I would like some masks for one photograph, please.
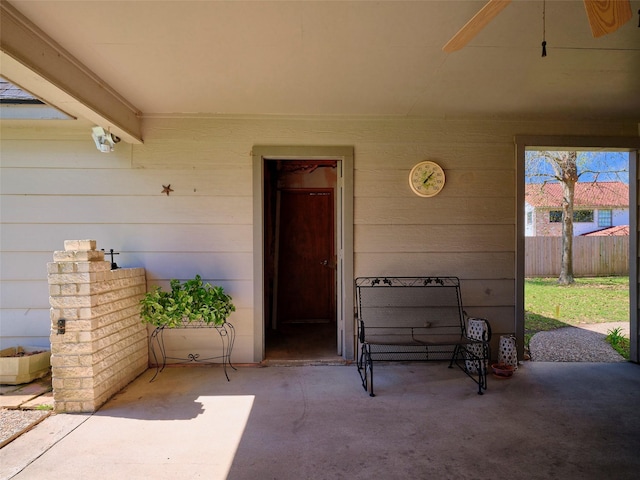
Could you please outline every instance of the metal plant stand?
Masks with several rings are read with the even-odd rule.
[[[232,324],[228,322],[218,325],[208,324],[201,321],[194,321],[190,322],[184,321],[181,326],[168,329],[171,330],[175,328],[182,329],[199,329],[204,328],[215,329],[219,334],[222,344],[222,354],[214,357],[200,358],[200,354],[196,353],[190,353],[185,357],[167,357],[164,341],[164,331],[168,328],[164,326],[158,327],[152,332],[149,341],[149,346],[155,360],[156,371],[150,382],[154,381],[158,374],[164,370],[168,360],[176,360],[175,364],[188,364],[193,362],[206,364],[221,363],[214,361],[221,359],[225,376],[229,382],[227,366],[236,369],[231,362],[231,355],[235,339],[235,330]],[[160,356],[159,360],[154,345],[157,346],[157,350]]]

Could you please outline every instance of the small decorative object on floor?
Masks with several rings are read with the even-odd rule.
[[[516,344],[516,338],[512,335],[504,335],[500,337],[498,357],[498,363],[507,365],[512,366],[515,371],[518,367],[517,351]]]
[[[513,366],[499,363],[495,363],[491,365],[494,375],[499,378],[510,378],[513,374],[515,370]]]
[[[469,338],[481,340],[490,338],[491,334],[489,324],[487,320],[480,318],[469,318],[467,321],[467,335]],[[465,365],[468,371],[472,373],[477,373],[479,368],[478,361],[479,360],[467,359]],[[482,344],[472,344],[467,346],[467,349],[479,358],[482,358]],[[488,359],[484,359],[484,367],[485,373],[488,369]]]

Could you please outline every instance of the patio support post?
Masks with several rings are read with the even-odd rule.
[[[53,392],[56,412],[94,412],[116,393],[148,368],[148,357],[147,330],[139,316],[139,302],[146,290],[145,270],[141,268],[126,268],[111,270],[111,263],[104,260],[104,252],[96,249],[96,240],[69,240],[64,242],[65,250],[53,252],[54,262],[48,264],[48,277],[52,326],[50,338]]]

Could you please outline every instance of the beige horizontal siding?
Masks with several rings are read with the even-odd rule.
[[[490,201],[485,201],[482,197],[458,198],[446,198],[444,194],[429,198],[420,198],[414,195],[403,199],[394,198],[358,197],[354,198],[354,224],[392,225],[396,224],[459,225],[472,225],[476,228],[488,228],[492,225],[507,224],[514,225],[515,211],[515,197],[509,197],[498,199],[492,197]]]
[[[251,191],[251,165],[237,166],[224,165],[214,169],[202,169],[197,171],[182,169],[152,169],[66,168],[22,168],[12,167],[3,169],[0,186],[4,195],[56,195],[65,194],[71,196],[119,196],[126,192],[130,195],[156,197],[163,192],[163,185],[171,185],[170,197],[205,197],[236,196],[243,193],[247,196]],[[67,189],[73,185],[73,190]]]
[[[435,252],[500,252],[514,250],[514,225],[403,225],[377,225],[356,225],[355,230],[355,247],[358,252],[418,253]]]
[[[46,277],[46,264],[67,239],[97,239],[99,248],[119,250],[118,265],[146,268],[149,287],[156,282],[166,286],[170,278],[190,278],[197,273],[224,286],[239,307],[232,317],[238,333],[234,362],[254,361],[253,210],[252,146],[257,145],[283,145],[352,146],[354,150],[354,257],[356,275],[454,275],[462,278],[464,303],[472,315],[489,317],[495,332],[514,332],[515,219],[516,212],[514,135],[636,135],[637,124],[561,122],[482,119],[437,119],[382,117],[262,117],[240,116],[197,118],[144,118],[144,144],[132,146],[121,141],[110,155],[97,152],[86,122],[49,122],[30,127],[2,124],[1,222],[1,261],[3,288],[14,297],[7,308],[2,304],[2,321],[14,324],[16,334],[26,330],[16,326],[38,312],[32,338],[47,339],[50,323],[43,321],[41,306],[49,302],[42,284]],[[448,180],[443,192],[435,198],[417,198],[408,187],[408,174],[414,164],[427,158],[442,163]],[[162,186],[170,184],[174,191],[169,197],[161,193]]]
[[[91,169],[131,169],[131,162],[132,146],[121,141],[114,152],[107,154],[98,152],[90,135],[90,128],[80,129],[69,135],[65,135],[62,131],[53,129],[56,133],[52,139],[43,139],[33,138],[34,135],[47,136],[47,128],[39,129],[16,131],[3,127],[2,132],[2,167],[4,176],[4,168],[16,168],[27,169],[34,168]],[[17,134],[13,139],[11,133]]]
[[[1,225],[2,250],[15,252],[26,251],[38,251],[46,254],[50,257],[52,252],[60,249],[66,239],[100,239],[99,248],[114,248],[119,252],[145,252],[152,249],[156,252],[176,252],[176,246],[180,244],[180,251],[189,252],[252,252],[252,225],[248,224],[235,225],[231,224],[181,224],[177,226],[173,224],[114,223],[110,229],[107,224],[85,223],[13,223]],[[128,262],[126,256],[116,257],[116,263]]]
[[[456,276],[462,279],[514,279],[514,272],[515,252],[509,252],[487,253],[483,252],[473,253],[466,252],[460,253],[417,253],[357,253],[355,262],[356,276]]]
[[[9,195],[3,196],[3,222],[12,223],[99,223],[108,225],[133,223],[138,224],[252,224],[252,199],[250,195],[244,196],[208,197],[204,199],[200,197],[186,197],[174,196],[170,198],[164,195],[148,196],[139,196],[124,192],[118,196],[91,196],[47,195],[29,196]]]
[[[502,197],[514,192],[505,186],[514,183],[514,171],[495,170],[491,171],[470,169],[466,170],[448,169],[446,163],[440,163],[445,171],[446,180],[445,187],[438,196],[439,198]],[[415,197],[409,186],[408,178],[411,168],[401,169],[390,169],[365,169],[357,171],[358,182],[355,191],[356,197],[372,197],[376,198]],[[422,206],[428,206],[434,198],[429,199],[422,199]],[[418,163],[419,159],[414,159],[414,163]]]

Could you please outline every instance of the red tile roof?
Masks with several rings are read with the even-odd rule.
[[[580,182],[575,184],[575,190],[574,207],[628,207],[629,203],[629,189],[628,185],[621,182]],[[526,184],[525,197],[526,202],[535,207],[560,207],[562,202],[562,185],[559,183],[548,183],[544,184]]]
[[[587,233],[580,236],[629,236],[629,225],[622,225],[620,226],[615,226],[592,232]]]

